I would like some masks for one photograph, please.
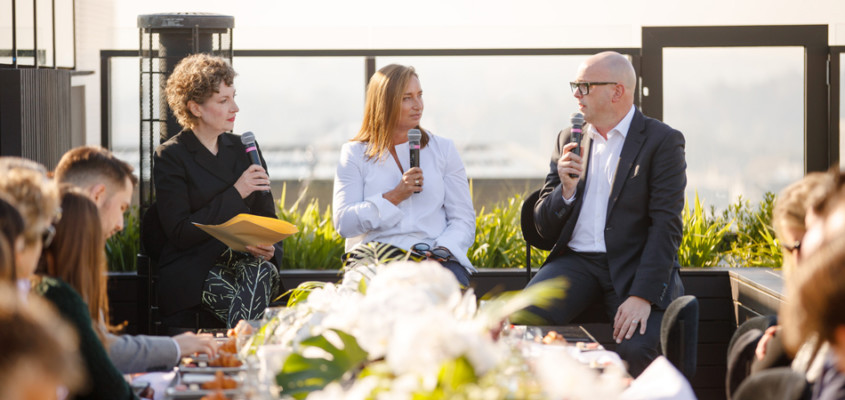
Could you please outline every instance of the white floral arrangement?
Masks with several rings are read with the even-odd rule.
[[[623,389],[623,371],[608,367],[602,372],[577,361],[565,351],[549,351],[530,356],[511,340],[499,340],[501,328],[509,315],[530,305],[549,301],[562,292],[561,282],[552,282],[485,302],[480,309],[472,289],[463,290],[451,272],[434,262],[395,261],[388,264],[358,264],[347,268],[340,284],[302,284],[291,296],[289,306],[278,313],[257,332],[243,351],[256,353],[263,357],[264,375],[272,378],[280,397],[303,399],[504,399],[510,398],[563,399],[614,399]]]

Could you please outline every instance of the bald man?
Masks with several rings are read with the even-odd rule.
[[[590,57],[581,65],[571,86],[585,120],[580,156],[572,152],[577,143],[570,143],[570,128],[559,133],[551,159],[550,168],[534,210],[534,219],[537,232],[551,252],[543,266],[528,285],[561,276],[570,281],[563,300],[548,308],[531,310],[552,325],[567,324],[593,302],[602,302],[609,317],[613,322],[613,335],[617,345],[616,350],[629,365],[629,372],[636,377],[657,356],[661,320],[664,311],[671,301],[683,294],[677,254],[682,235],[682,213],[686,183],[685,140],[680,132],[657,120],[646,117],[633,105],[636,76],[633,66],[625,56],[614,52],[603,52]]]

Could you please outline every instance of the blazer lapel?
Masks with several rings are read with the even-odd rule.
[[[223,167],[217,158],[208,151],[196,137],[194,133],[190,131],[190,135],[185,135],[185,145],[189,152],[193,153],[194,159],[196,163],[209,172],[226,182],[234,182],[232,172]],[[217,152],[225,150],[222,141],[221,142]]]
[[[607,208],[607,217],[609,218],[610,214],[627,179],[631,169],[645,139],[644,130],[644,119],[642,113],[638,110],[636,110],[624,142],[614,179]]]

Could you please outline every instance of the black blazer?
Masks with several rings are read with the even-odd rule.
[[[664,309],[674,299],[683,294],[683,287],[680,281],[677,254],[682,236],[682,214],[686,182],[685,139],[680,132],[659,121],[645,116],[637,109],[624,142],[608,204],[605,231],[605,238],[610,274],[615,291],[622,301],[632,295],[639,296]],[[583,203],[587,171],[577,185],[576,199],[568,206],[562,199],[562,188],[557,171],[557,161],[570,138],[570,129],[559,132],[549,171],[534,210],[535,226],[546,245],[552,249],[546,262],[570,251],[568,246]],[[585,143],[589,146],[589,135],[585,135]]]
[[[218,155],[214,155],[203,146],[192,131],[185,130],[157,147],[154,157],[154,178],[160,222],[167,239],[159,260],[160,274],[159,292],[161,309],[165,316],[200,304],[203,285],[208,272],[217,258],[228,247],[195,226],[193,222],[204,224],[220,224],[240,213],[246,213],[276,218],[276,210],[272,195],[268,192],[254,192],[244,200],[233,186],[251,163],[239,136],[225,133],[218,137]],[[281,265],[282,250],[280,242],[275,244],[276,250],[274,264]],[[267,169],[262,155],[261,163]]]

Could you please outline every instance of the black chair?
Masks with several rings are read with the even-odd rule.
[[[542,238],[537,231],[534,222],[534,207],[539,197],[540,190],[536,190],[527,196],[523,202],[521,209],[520,225],[524,240],[526,241],[526,273],[527,271],[526,284],[532,278],[531,267],[531,250],[532,246],[544,250],[549,250],[553,247],[554,243],[550,243]]]
[[[807,382],[803,375],[794,371],[789,367],[779,367],[761,371],[748,377],[742,383],[736,391],[733,400],[754,400],[758,399],[779,400],[802,400],[811,398],[811,387]]]
[[[532,247],[548,251],[552,249],[555,244],[555,240],[549,240],[542,238],[536,228],[534,221],[534,207],[539,198],[540,190],[536,190],[527,196],[523,202],[521,209],[520,225],[524,240],[526,241],[526,284],[532,279],[531,256],[531,251]],[[588,307],[571,321],[572,324],[605,324],[610,322],[602,303],[594,303]]]
[[[159,278],[158,269],[158,262],[163,248],[167,240],[160,223],[157,205],[154,201],[143,215],[141,221],[141,251],[138,255],[138,270],[140,275],[146,275],[147,287],[147,332],[154,335],[162,333],[161,319],[158,300],[157,283]]]
[[[697,298],[691,295],[679,297],[673,301],[665,311],[662,319],[660,332],[661,352],[689,381],[696,374],[699,315],[699,306]]]
[[[757,345],[765,330],[776,323],[776,316],[758,316],[749,319],[740,325],[734,333],[728,345],[726,383],[726,399],[732,399],[740,386],[751,374],[756,357],[755,353]]]

